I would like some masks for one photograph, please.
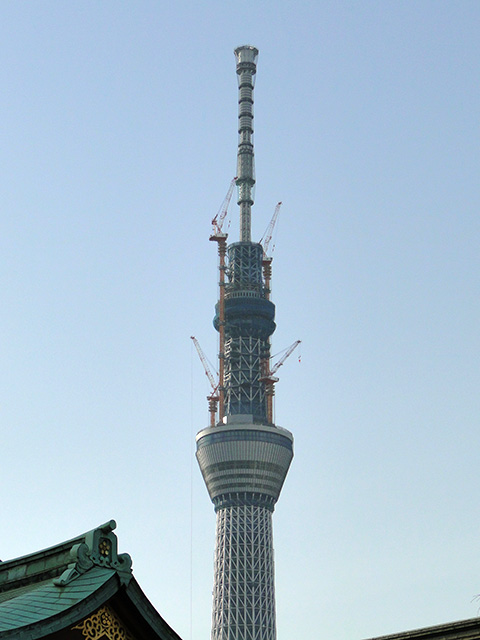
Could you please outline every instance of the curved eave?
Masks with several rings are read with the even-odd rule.
[[[119,616],[138,638],[148,638],[152,640],[182,640],[158,613],[143,593],[132,576],[127,583],[112,569],[95,567],[63,587],[56,587],[51,580],[42,584],[36,588],[0,604],[0,640],[35,640],[47,637],[57,632],[69,629],[94,613],[102,606],[108,603],[114,609],[118,608]]]
[[[162,640],[181,640],[180,636],[174,631],[162,617],[144,594],[136,580],[132,579],[123,591],[138,615],[137,620],[142,620],[145,624],[145,630],[148,631],[146,638],[153,639],[152,631]]]

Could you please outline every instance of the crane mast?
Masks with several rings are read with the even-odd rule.
[[[267,402],[267,418],[270,423],[273,423],[273,399],[275,392],[275,385],[280,379],[274,375],[298,346],[302,341],[298,340],[289,346],[280,360],[269,370],[268,367],[268,359],[264,365],[263,374],[261,379],[265,386],[265,391]]]
[[[223,225],[228,212],[228,210],[237,178],[233,177],[224,200],[218,212],[212,221],[212,233],[209,240],[217,242],[219,261],[219,352],[219,376],[218,391],[219,413],[219,421],[222,422],[224,415],[224,363],[225,341],[225,280],[226,268],[225,261],[226,255],[228,234],[222,232]]]
[[[205,355],[198,341],[195,336],[190,336],[193,342],[205,371],[205,373],[209,381],[212,388],[212,393],[207,396],[210,416],[210,426],[214,427],[217,410],[217,404],[219,400],[218,392],[219,384],[214,377],[212,373]]]
[[[276,223],[282,202],[278,202],[271,220],[260,242],[263,247],[263,252],[262,265],[265,288],[266,298],[270,300],[271,289],[270,285],[271,283],[272,269],[271,264],[273,260],[273,257],[268,255],[269,245],[273,235],[273,231]]]

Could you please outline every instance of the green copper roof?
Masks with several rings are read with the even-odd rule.
[[[89,624],[103,607],[109,607],[113,615],[120,613],[119,622],[123,614],[133,628],[133,637],[149,638],[149,640],[181,640],[155,609],[143,593],[132,575],[130,555],[117,553],[117,539],[113,532],[117,524],[113,520],[78,537],[24,557],[0,563],[0,640],[37,640],[46,639],[59,632],[77,628],[79,623]]]
[[[122,584],[127,585],[132,578],[130,555],[117,553],[117,537],[112,533],[117,524],[112,520],[101,526],[71,540],[24,557],[0,563],[0,633],[16,630],[42,622],[48,624],[69,612],[68,618],[75,617],[72,608],[87,601],[98,605],[95,594],[102,590],[103,596],[116,592]],[[101,589],[111,580],[112,584],[110,589]]]
[[[89,598],[117,573],[113,570],[100,567],[94,567],[65,586],[60,586],[54,583],[54,578],[37,584],[33,584],[30,589],[26,589],[15,597],[0,603],[0,632],[16,629],[57,616],[88,598]]]

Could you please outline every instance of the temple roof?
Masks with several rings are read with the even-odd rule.
[[[477,640],[480,636],[480,617],[474,618],[415,629],[409,631],[376,637],[369,640]]]
[[[121,626],[123,619],[127,620],[128,629],[124,637],[130,637],[133,629],[135,639],[144,637],[166,640],[181,640],[178,636],[161,617],[142,592],[132,573],[132,562],[129,554],[117,554],[117,539],[113,531],[117,525],[112,519],[105,524],[82,535],[44,550],[16,559],[0,563],[0,635],[1,639],[26,638],[30,639],[45,638],[56,632],[81,628],[82,621],[98,612],[101,607],[108,607],[108,616]]]

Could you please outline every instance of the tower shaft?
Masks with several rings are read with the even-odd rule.
[[[261,381],[262,373],[262,360],[269,357],[269,338],[275,329],[274,317],[275,308],[272,302],[267,299],[262,274],[262,264],[263,250],[260,244],[249,242],[236,242],[227,247],[229,280],[225,287],[225,359],[224,387],[226,415],[252,415],[255,421],[262,422],[267,421],[267,414],[264,385]]]
[[[267,508],[251,505],[242,505],[218,510],[217,515],[214,566],[214,588],[213,595],[212,640],[223,640],[227,638],[240,638],[244,640],[276,640],[275,613],[273,540],[272,523],[272,513]]]

